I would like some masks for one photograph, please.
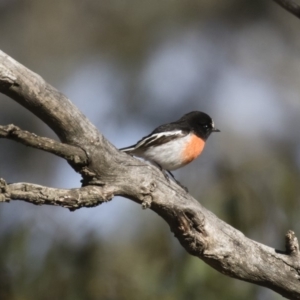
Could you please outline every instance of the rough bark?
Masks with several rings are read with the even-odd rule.
[[[33,147],[47,151],[66,159],[74,169],[82,175],[83,188],[68,190],[56,189],[25,183],[6,184],[4,178],[0,182],[0,201],[22,200],[35,204],[44,204],[59,205],[73,210],[86,206],[93,206],[112,199],[114,195],[120,195],[153,210],[167,222],[181,244],[189,253],[198,257],[223,274],[269,288],[290,299],[300,299],[300,259],[298,242],[293,232],[289,231],[286,236],[286,251],[279,251],[249,239],[240,232],[216,217],[213,213],[204,208],[200,203],[174,182],[166,179],[162,172],[155,167],[119,151],[112,145],[66,97],[44,81],[41,77],[26,68],[2,52],[0,52],[0,91],[28,109],[53,129],[63,143],[56,142],[46,138],[41,138],[21,130],[13,125],[0,127],[0,138],[9,138]]]

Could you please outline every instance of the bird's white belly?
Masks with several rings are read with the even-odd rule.
[[[168,142],[159,146],[150,147],[142,153],[137,153],[137,155],[155,163],[159,164],[163,169],[168,170],[175,170],[179,168],[184,165],[183,159],[182,155],[185,147],[191,138],[188,134],[187,136]]]

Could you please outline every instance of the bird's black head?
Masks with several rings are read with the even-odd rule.
[[[220,132],[220,130],[215,128],[214,123],[210,116],[205,113],[198,111],[193,111],[183,116],[180,120],[189,124],[195,134],[204,140],[206,140],[212,132]]]

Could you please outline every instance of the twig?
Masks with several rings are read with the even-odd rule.
[[[62,189],[52,188],[30,183],[19,183],[7,184],[4,179],[0,178],[0,202],[8,202],[11,200],[23,200],[29,203],[37,205],[53,205],[68,208],[72,211],[82,207],[93,207],[112,199],[114,195],[113,189],[110,190],[106,187],[90,186],[74,189]]]
[[[72,163],[76,165],[85,165],[88,159],[85,152],[81,148],[74,146],[58,142],[49,138],[37,136],[38,135],[20,129],[20,128],[12,124],[5,126],[0,126],[0,138],[4,138],[13,140],[21,143],[25,145],[51,153],[63,158]]]

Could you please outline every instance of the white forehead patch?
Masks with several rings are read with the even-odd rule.
[[[212,124],[212,128],[215,128],[215,125],[213,121],[212,120],[211,126]]]

